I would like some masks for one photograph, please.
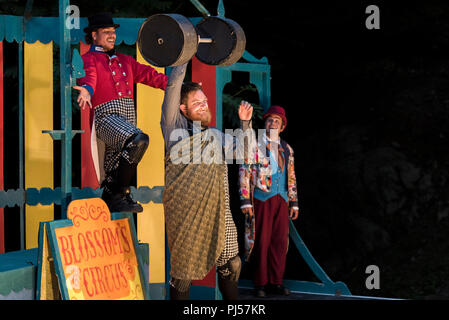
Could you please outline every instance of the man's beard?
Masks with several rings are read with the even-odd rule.
[[[192,121],[194,122],[196,121],[200,121],[202,126],[209,126],[209,125],[211,121],[211,112],[208,110],[202,114],[193,114],[187,110],[186,117]]]

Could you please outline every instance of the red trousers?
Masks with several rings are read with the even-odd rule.
[[[279,194],[264,201],[254,199],[255,225],[255,238],[254,247],[251,254],[252,263],[254,267],[254,286],[264,286],[268,284],[282,285],[282,282],[285,269],[288,244],[288,235],[289,212],[288,203]]]

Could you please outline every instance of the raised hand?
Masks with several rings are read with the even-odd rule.
[[[80,91],[77,101],[78,103],[80,108],[85,109],[86,104],[88,104],[92,110],[91,97],[89,92],[86,88],[79,86],[73,86],[73,88]]]
[[[249,207],[241,209],[244,214],[248,214],[250,218],[251,217],[254,215],[254,211],[252,207]]]
[[[289,216],[290,216],[292,220],[296,220],[298,218],[299,210],[294,208],[290,208],[289,212]]]
[[[253,111],[253,107],[252,106],[249,102],[245,101],[242,100],[240,104],[238,112],[240,120],[244,121],[249,120],[251,120]]]

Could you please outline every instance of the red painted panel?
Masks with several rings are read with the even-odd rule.
[[[3,154],[3,136],[4,138],[3,131],[3,43],[4,42],[0,41],[0,190],[4,190],[4,169],[3,165],[4,161]],[[0,253],[5,253],[5,245],[4,228],[5,230],[4,221],[4,209],[0,207]]]
[[[90,119],[92,115],[93,111],[88,108],[83,109],[85,110],[81,110],[81,130],[84,130],[84,132],[81,136],[81,188],[90,187],[94,189],[98,188],[99,186],[91,154],[91,132]],[[89,50],[90,46],[80,42],[80,54],[82,55]]]
[[[203,91],[208,99],[208,105],[212,115],[212,119],[211,126],[216,126],[216,67],[214,66],[204,64],[195,57],[192,60],[192,81],[202,83]],[[217,268],[213,267],[203,280],[197,280],[192,282],[193,285],[212,287],[216,287],[216,269]]]
[[[208,105],[212,115],[212,119],[211,126],[216,126],[216,99],[217,101],[216,92],[216,67],[214,66],[204,64],[195,57],[192,60],[192,81],[202,83],[203,91],[208,99]]]
[[[216,285],[216,270],[215,266],[214,266],[211,271],[207,274],[205,278],[201,280],[194,280],[192,281],[192,285],[202,286],[211,287],[215,287]]]

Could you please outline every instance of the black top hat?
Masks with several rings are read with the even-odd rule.
[[[83,29],[85,33],[88,33],[95,29],[100,28],[114,27],[117,28],[121,25],[117,24],[114,24],[113,21],[112,16],[109,12],[105,12],[103,13],[99,13],[88,18],[89,25],[85,28]]]

